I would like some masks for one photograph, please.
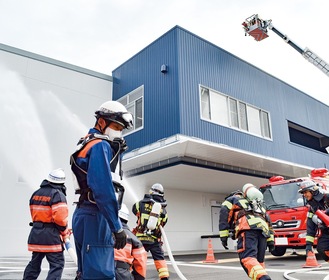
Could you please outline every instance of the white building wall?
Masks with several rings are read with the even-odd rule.
[[[31,254],[27,250],[27,240],[30,229],[29,199],[32,193],[47,176],[50,170],[60,167],[64,168],[67,176],[68,200],[70,208],[70,224],[74,208],[72,204],[75,200],[69,165],[69,156],[75,149],[76,144],[79,138],[87,133],[88,129],[94,125],[94,113],[103,102],[112,99],[112,86],[111,77],[67,64],[37,56],[31,57],[4,50],[0,47],[0,120],[1,124],[0,161],[0,187],[1,193],[0,214],[0,230],[1,234],[0,245],[0,256],[20,255]]]
[[[165,189],[165,198],[168,203],[167,207],[168,217],[168,223],[164,228],[171,250],[176,253],[195,252],[205,252],[207,249],[208,239],[201,239],[201,236],[208,235],[219,234],[218,228],[213,229],[213,219],[219,219],[218,215],[213,217],[211,209],[211,201],[215,200],[220,201],[224,199],[223,195],[207,193],[170,189],[168,185]],[[131,198],[131,189],[129,187],[126,189],[125,202],[130,210],[131,209],[133,202]],[[214,250],[223,250],[219,237],[212,239],[212,245]],[[138,200],[142,199],[144,195],[143,192],[148,193],[149,189],[139,190],[134,189],[134,191],[138,196]],[[136,217],[131,213],[129,221],[129,226],[132,228],[136,226]],[[168,249],[164,246],[165,252]]]
[[[23,55],[2,50],[0,44],[0,118],[2,135],[0,144],[0,186],[2,203],[0,203],[0,229],[1,233],[0,246],[0,256],[31,255],[27,250],[27,240],[30,229],[29,199],[33,191],[37,189],[50,170],[61,167],[66,171],[68,194],[67,198],[70,209],[69,226],[71,226],[71,220],[74,209],[73,203],[76,199],[73,188],[69,164],[69,156],[74,150],[78,139],[86,134],[88,129],[94,125],[94,112],[102,102],[112,99],[112,84],[110,77],[99,73],[90,73],[91,71],[49,59],[43,58],[50,61],[40,60]],[[201,239],[202,235],[218,234],[218,229],[213,230],[214,223],[211,208],[211,200],[223,201],[223,196],[216,194],[178,190],[173,186],[168,186],[165,196],[168,202],[168,208],[169,220],[165,230],[171,249],[175,252],[199,251],[206,252],[208,239]],[[142,198],[149,189],[131,187],[126,181],[125,202],[130,210],[133,203]],[[215,250],[222,249],[219,239],[213,239],[212,245]],[[136,218],[131,214],[129,224],[132,229],[135,225]]]

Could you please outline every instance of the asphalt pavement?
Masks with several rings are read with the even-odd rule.
[[[213,263],[205,263],[207,253],[194,254],[174,255],[174,265],[168,257],[168,266],[170,273],[170,280],[189,280],[198,279],[211,280],[215,279],[228,280],[237,280],[249,279],[241,267],[236,252],[232,251],[226,251],[224,252],[214,253]],[[296,252],[291,251],[280,257],[275,257],[269,254],[266,255],[266,269],[272,280],[276,280],[289,279],[293,280],[297,279],[302,280],[323,280],[329,273],[329,264],[325,263],[316,254],[316,263],[322,266],[319,268],[301,268],[307,262],[304,251]],[[11,256],[9,257],[0,257],[0,279],[13,280],[22,279],[23,272],[31,256]],[[66,263],[62,279],[65,280],[73,280],[75,276],[76,267],[74,263],[66,253]],[[148,257],[147,276],[146,280],[157,280],[158,278],[152,259]],[[45,279],[48,271],[48,264],[45,259],[42,266],[42,271],[38,279]]]

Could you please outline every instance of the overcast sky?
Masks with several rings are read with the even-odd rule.
[[[269,31],[270,37],[257,43],[252,37],[245,37],[241,23],[248,17],[256,13],[263,19],[272,19],[273,25],[303,49],[308,47],[329,64],[328,0],[247,0],[169,0],[163,1],[151,0],[0,0],[0,43],[96,71],[110,75],[113,70],[173,27],[178,25],[218,46],[310,95],[329,106],[329,77],[308,62],[295,50],[273,32]]]

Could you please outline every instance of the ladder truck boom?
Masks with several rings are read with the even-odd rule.
[[[260,41],[268,37],[268,29],[272,30],[276,34],[284,40],[288,44],[301,54],[305,59],[314,65],[329,77],[329,64],[308,48],[303,49],[296,44],[286,35],[285,35],[272,25],[272,20],[263,20],[259,18],[257,14],[255,14],[245,20],[242,24],[246,35],[252,36],[256,41]]]

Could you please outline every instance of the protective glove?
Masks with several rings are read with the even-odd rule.
[[[220,237],[221,241],[222,244],[225,249],[228,250],[229,249],[228,246],[228,237]]]
[[[270,241],[267,243],[268,251],[270,252],[274,251],[275,247],[274,241]]]
[[[127,237],[126,234],[123,229],[120,229],[118,232],[114,233],[115,240],[114,247],[116,249],[121,249],[125,247],[127,241]]]
[[[307,256],[308,252],[311,252],[309,251],[313,252],[313,249],[312,244],[306,244],[306,254]]]

